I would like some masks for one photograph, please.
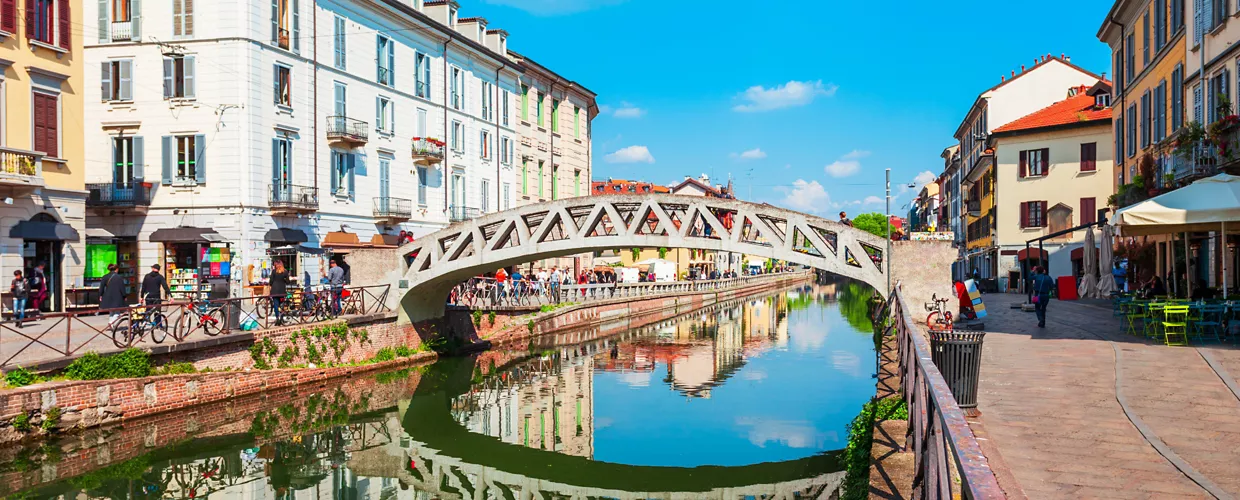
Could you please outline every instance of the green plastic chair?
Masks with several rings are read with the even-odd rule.
[[[1163,330],[1163,334],[1166,345],[1173,345],[1188,346],[1188,322],[1189,306],[1183,305],[1170,305],[1163,308],[1163,321],[1161,322]],[[1181,339],[1180,343],[1172,340],[1177,337]]]
[[[1169,306],[1166,302],[1152,302],[1147,306],[1148,312],[1144,327],[1144,335],[1148,338],[1158,340],[1165,340],[1164,329],[1162,324],[1165,320],[1164,313],[1165,308]]]
[[[1148,303],[1139,301],[1136,301],[1126,304],[1125,318],[1127,319],[1127,333],[1133,336],[1143,336],[1147,327],[1146,324],[1150,317],[1147,307]]]

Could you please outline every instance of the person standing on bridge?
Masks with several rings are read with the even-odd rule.
[[[553,266],[550,276],[550,285],[551,301],[554,303],[559,303],[560,299],[560,291],[563,280],[563,276],[558,267]]]
[[[1054,280],[1047,274],[1045,269],[1037,265],[1034,269],[1032,299],[1035,305],[1035,309],[1039,328],[1045,328],[1047,309],[1051,292],[1054,287]]]
[[[327,275],[328,282],[332,298],[332,308],[334,315],[339,315],[342,309],[341,303],[345,281],[345,271],[340,267],[335,259],[329,260],[329,269]]]
[[[847,216],[846,212],[842,211],[839,214],[839,223],[849,226],[853,226],[852,222]]]

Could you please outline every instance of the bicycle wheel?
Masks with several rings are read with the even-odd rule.
[[[168,327],[166,317],[161,313],[157,311],[152,314],[144,324],[144,328],[151,332],[151,339],[157,344],[162,344],[164,340],[168,337]]]
[[[265,297],[259,299],[255,301],[255,313],[258,319],[262,319],[268,316],[268,310],[271,309],[271,303],[270,299]],[[272,312],[274,316],[274,311],[272,311]]]
[[[930,313],[927,317],[926,321],[926,325],[932,329],[938,329],[942,323],[943,317],[941,313],[936,311]]]
[[[204,332],[209,336],[215,336],[222,332],[224,324],[223,312],[218,308],[209,310],[199,318],[200,324]]]
[[[111,324],[111,336],[115,346],[119,348],[126,348],[130,347],[133,339],[130,322],[128,318],[122,317]]]

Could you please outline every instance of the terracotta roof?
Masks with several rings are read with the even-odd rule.
[[[1095,105],[1095,98],[1087,93],[1088,87],[1081,86],[1073,96],[1011,122],[995,130],[994,133],[1006,133],[1098,121],[1109,121],[1113,117],[1110,107],[1100,107]]]
[[[618,179],[611,179],[607,181],[598,181],[592,182],[592,191],[596,194],[625,194],[634,193],[638,194],[647,193],[671,193],[668,187],[647,182]]]

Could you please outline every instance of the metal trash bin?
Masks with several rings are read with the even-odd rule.
[[[977,397],[984,332],[978,331],[930,331],[932,360],[943,376],[960,408],[973,408],[977,406]]]

